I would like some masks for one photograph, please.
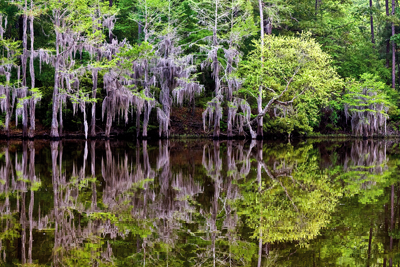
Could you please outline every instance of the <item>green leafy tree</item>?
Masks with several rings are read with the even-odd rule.
[[[314,126],[318,125],[320,116],[320,108],[328,105],[329,99],[334,98],[344,84],[331,65],[331,57],[322,51],[320,45],[307,34],[303,34],[297,37],[266,36],[263,48],[259,44],[255,44],[255,49],[249,56],[248,60],[241,65],[241,72],[245,79],[244,89],[239,92],[255,98],[259,87],[263,89],[262,99],[257,100],[264,102],[262,112],[257,113],[255,118],[262,117],[278,108],[285,109],[291,106],[292,110],[288,117],[294,116],[301,116],[305,126]],[[254,136],[256,132],[252,130],[252,124],[255,120],[250,121],[250,117],[248,117],[247,124]],[[303,131],[310,128],[304,127]]]

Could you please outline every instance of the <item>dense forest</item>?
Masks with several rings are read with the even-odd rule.
[[[9,1],[1,0],[0,5],[0,134],[7,137],[20,135],[24,138],[47,135],[55,140],[72,132],[86,136],[109,138],[121,133],[127,136],[142,138],[157,136],[165,138],[181,133],[222,138],[248,137],[253,139],[260,138],[267,134],[290,135],[349,134],[360,136],[380,136],[398,134],[400,127],[399,95],[400,75],[400,60],[396,48],[400,40],[400,11],[397,1],[379,0],[247,0],[124,0],[110,1],[88,0]]]

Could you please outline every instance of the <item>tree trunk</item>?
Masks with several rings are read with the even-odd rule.
[[[30,67],[31,85],[31,89],[35,89],[35,83],[34,62],[34,28],[33,26],[34,18],[32,15],[30,18],[30,43],[31,47],[30,60]],[[35,95],[31,95],[30,104],[29,106],[30,110],[30,127],[28,133],[28,137],[30,138],[34,138],[35,134],[35,112],[36,102]],[[31,3],[31,8],[33,8],[32,5]]]
[[[261,163],[263,160],[263,141],[257,141],[257,157],[256,155],[257,163],[257,173],[258,189],[258,193],[261,194],[262,186],[262,168]],[[262,259],[262,247],[263,243],[262,238],[262,231],[261,224],[262,220],[261,211],[261,206],[260,208],[260,228],[259,233],[260,237],[259,238],[259,243],[258,262],[257,267],[261,267]]]
[[[22,75],[23,73],[22,79],[23,95],[20,96],[25,97],[27,96],[27,85],[26,81],[27,67],[27,59],[28,55],[27,48],[27,24],[28,16],[26,15],[27,11],[27,0],[25,0],[24,9],[25,14],[23,16],[23,38],[22,42],[23,46],[22,62]],[[23,111],[22,118],[23,134],[23,138],[27,138],[28,122],[28,111],[27,102],[23,100]]]
[[[394,229],[393,230],[394,226],[394,185],[392,185],[391,188],[391,213],[390,230],[393,231]],[[392,251],[393,247],[393,238],[391,234],[390,238],[390,242],[389,246],[390,252]],[[392,265],[392,258],[390,258],[389,262],[389,266],[391,267]]]
[[[110,134],[112,123],[112,115],[110,111],[108,109],[106,122],[105,135],[106,139],[109,139],[110,138]]]
[[[5,132],[8,139],[10,134],[9,130],[9,127],[11,116],[12,111],[10,91],[9,89],[8,82],[7,83],[6,88],[7,86],[6,93],[6,106],[5,123]]]
[[[62,111],[63,103],[63,99],[60,99],[59,102],[59,132],[60,138],[63,134],[63,124]]]
[[[214,126],[213,139],[218,140],[220,135],[220,115],[219,117],[216,113],[215,115]]]
[[[227,129],[227,137],[228,139],[232,139],[233,138],[233,134],[232,131],[233,125],[232,125],[233,123],[232,108],[228,107],[228,112]]]
[[[35,191],[31,190],[31,197],[29,207],[29,226],[30,234],[29,238],[28,259],[28,263],[32,265],[32,260],[33,240],[33,222],[34,218],[33,217],[34,197],[34,192]],[[30,154],[29,167],[29,179],[31,183],[35,181],[35,176],[36,178],[35,171],[35,153],[34,142],[30,141],[29,140],[28,145]]]
[[[23,192],[21,194],[21,200],[22,198],[21,205],[20,221],[21,227],[21,245],[22,243],[21,249],[22,261],[22,265],[25,265],[26,263],[26,215],[25,210],[26,212],[25,204],[26,194],[27,193]]]
[[[137,106],[136,115],[136,137],[139,138],[140,134],[140,118],[141,112]]]
[[[144,112],[143,127],[143,131],[142,136],[145,140],[147,138],[147,134],[149,119],[151,111],[152,108],[150,103],[146,101],[144,108]]]
[[[263,5],[262,0],[258,0],[259,4],[260,24],[261,46],[261,49],[265,48],[264,47],[264,28]],[[257,121],[258,125],[257,126],[257,139],[263,139],[263,116],[260,116]],[[257,101],[258,107],[258,113],[262,113],[262,86],[260,86],[259,89],[259,96]],[[261,56],[261,61],[262,63],[261,68],[263,68],[263,56]]]
[[[95,130],[96,124],[96,102],[94,102],[92,103],[91,120],[90,137],[96,137],[96,128]],[[93,99],[96,99],[97,89],[98,75],[98,71],[99,70],[96,69],[92,70],[93,83],[92,96]]]
[[[141,36],[143,32],[142,25],[140,21],[138,23],[138,42],[140,45],[141,41]]]
[[[371,35],[371,40],[373,44],[375,44],[374,29],[373,19],[372,12],[372,0],[369,0],[370,10],[370,19]]]
[[[392,41],[392,88],[395,88],[395,69],[396,59],[395,55],[396,45],[394,41]],[[395,0],[392,0],[392,14],[394,17],[395,13]],[[392,37],[394,37],[395,33],[395,26],[393,22],[392,22],[391,26],[392,32]]]
[[[368,258],[367,267],[369,267],[369,263],[371,256],[372,241],[372,237],[373,229],[371,226],[369,233],[368,249]]]
[[[220,93],[219,67],[219,64],[217,54],[218,50],[213,57],[213,63],[212,61],[214,74],[215,88],[215,98],[216,96],[217,98]],[[216,111],[221,108],[216,106],[215,108],[214,115],[214,126],[213,139],[219,139],[220,133],[220,120],[222,116],[219,111]],[[215,15],[213,31],[213,49],[215,49],[218,45],[217,33],[218,27],[218,5],[219,1],[217,0],[215,2]],[[219,100],[216,105],[220,105]]]
[[[52,118],[51,131],[50,136],[55,139],[59,138],[58,125],[57,114],[58,112],[59,96],[58,88],[59,82],[59,35],[60,33],[56,32],[56,60],[55,65],[54,84],[53,97]],[[59,27],[59,19],[55,17],[56,21],[56,27]]]
[[[385,0],[386,15],[389,16],[389,0]]]

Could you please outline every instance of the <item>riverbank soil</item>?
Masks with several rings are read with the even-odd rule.
[[[173,107],[171,113],[170,136],[207,136],[203,129],[202,115],[203,109],[196,107],[194,113],[191,108],[183,107]],[[50,137],[50,128],[44,126],[40,119],[36,119],[36,133],[35,137],[42,138],[46,138]],[[22,138],[22,125],[20,122],[17,126],[14,119],[10,123],[10,132],[9,134],[10,138]],[[78,131],[70,131],[64,127],[63,135],[64,137],[75,138],[83,138],[84,134],[83,129]],[[122,127],[113,127],[110,134],[111,137],[124,136],[128,135],[126,129]],[[104,137],[104,126],[102,122],[99,122],[97,129],[97,137]],[[149,129],[149,135],[156,137],[158,136],[158,129]],[[0,138],[6,138],[4,129],[0,129]],[[158,128],[158,126],[154,128]]]

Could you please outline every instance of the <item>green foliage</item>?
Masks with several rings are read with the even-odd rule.
[[[320,231],[327,226],[330,220],[330,214],[334,211],[339,199],[342,195],[340,187],[333,185],[327,172],[319,170],[318,159],[312,150],[312,145],[308,145],[295,149],[291,145],[281,146],[279,148],[275,147],[266,152],[266,159],[273,159],[277,164],[272,171],[266,165],[264,168],[268,175],[262,182],[261,189],[253,179],[247,180],[241,185],[243,196],[240,213],[246,217],[246,224],[253,229],[253,237],[258,238],[262,236],[264,243],[295,242],[304,245],[319,235]],[[286,171],[291,169],[290,176]]]
[[[386,85],[378,80],[378,77],[374,76],[371,74],[366,73],[361,76],[360,82],[357,82],[353,79],[348,81],[346,92],[343,96],[343,101],[346,117],[351,117],[351,121],[353,132],[356,133],[363,127],[368,127],[370,131],[378,133],[379,127],[386,127],[386,120],[388,116],[387,113],[391,104],[387,99],[385,92]]]
[[[328,105],[330,100],[336,96],[343,85],[342,81],[331,64],[331,57],[321,50],[321,46],[307,34],[302,34],[297,37],[267,36],[264,41],[266,46],[262,49],[259,44],[255,44],[256,49],[250,53],[248,60],[242,63],[241,68],[241,73],[245,81],[243,88],[240,93],[251,97],[255,97],[260,86],[263,88],[263,103],[268,103],[270,100],[273,103],[271,109],[284,108],[293,104],[290,113],[278,122],[276,122],[276,126],[293,123],[294,120],[302,120],[297,126],[289,126],[289,128],[277,129],[275,131],[290,133],[296,127],[303,125],[299,130],[301,132],[310,131],[310,127],[314,127],[319,124],[320,116],[320,109]]]

